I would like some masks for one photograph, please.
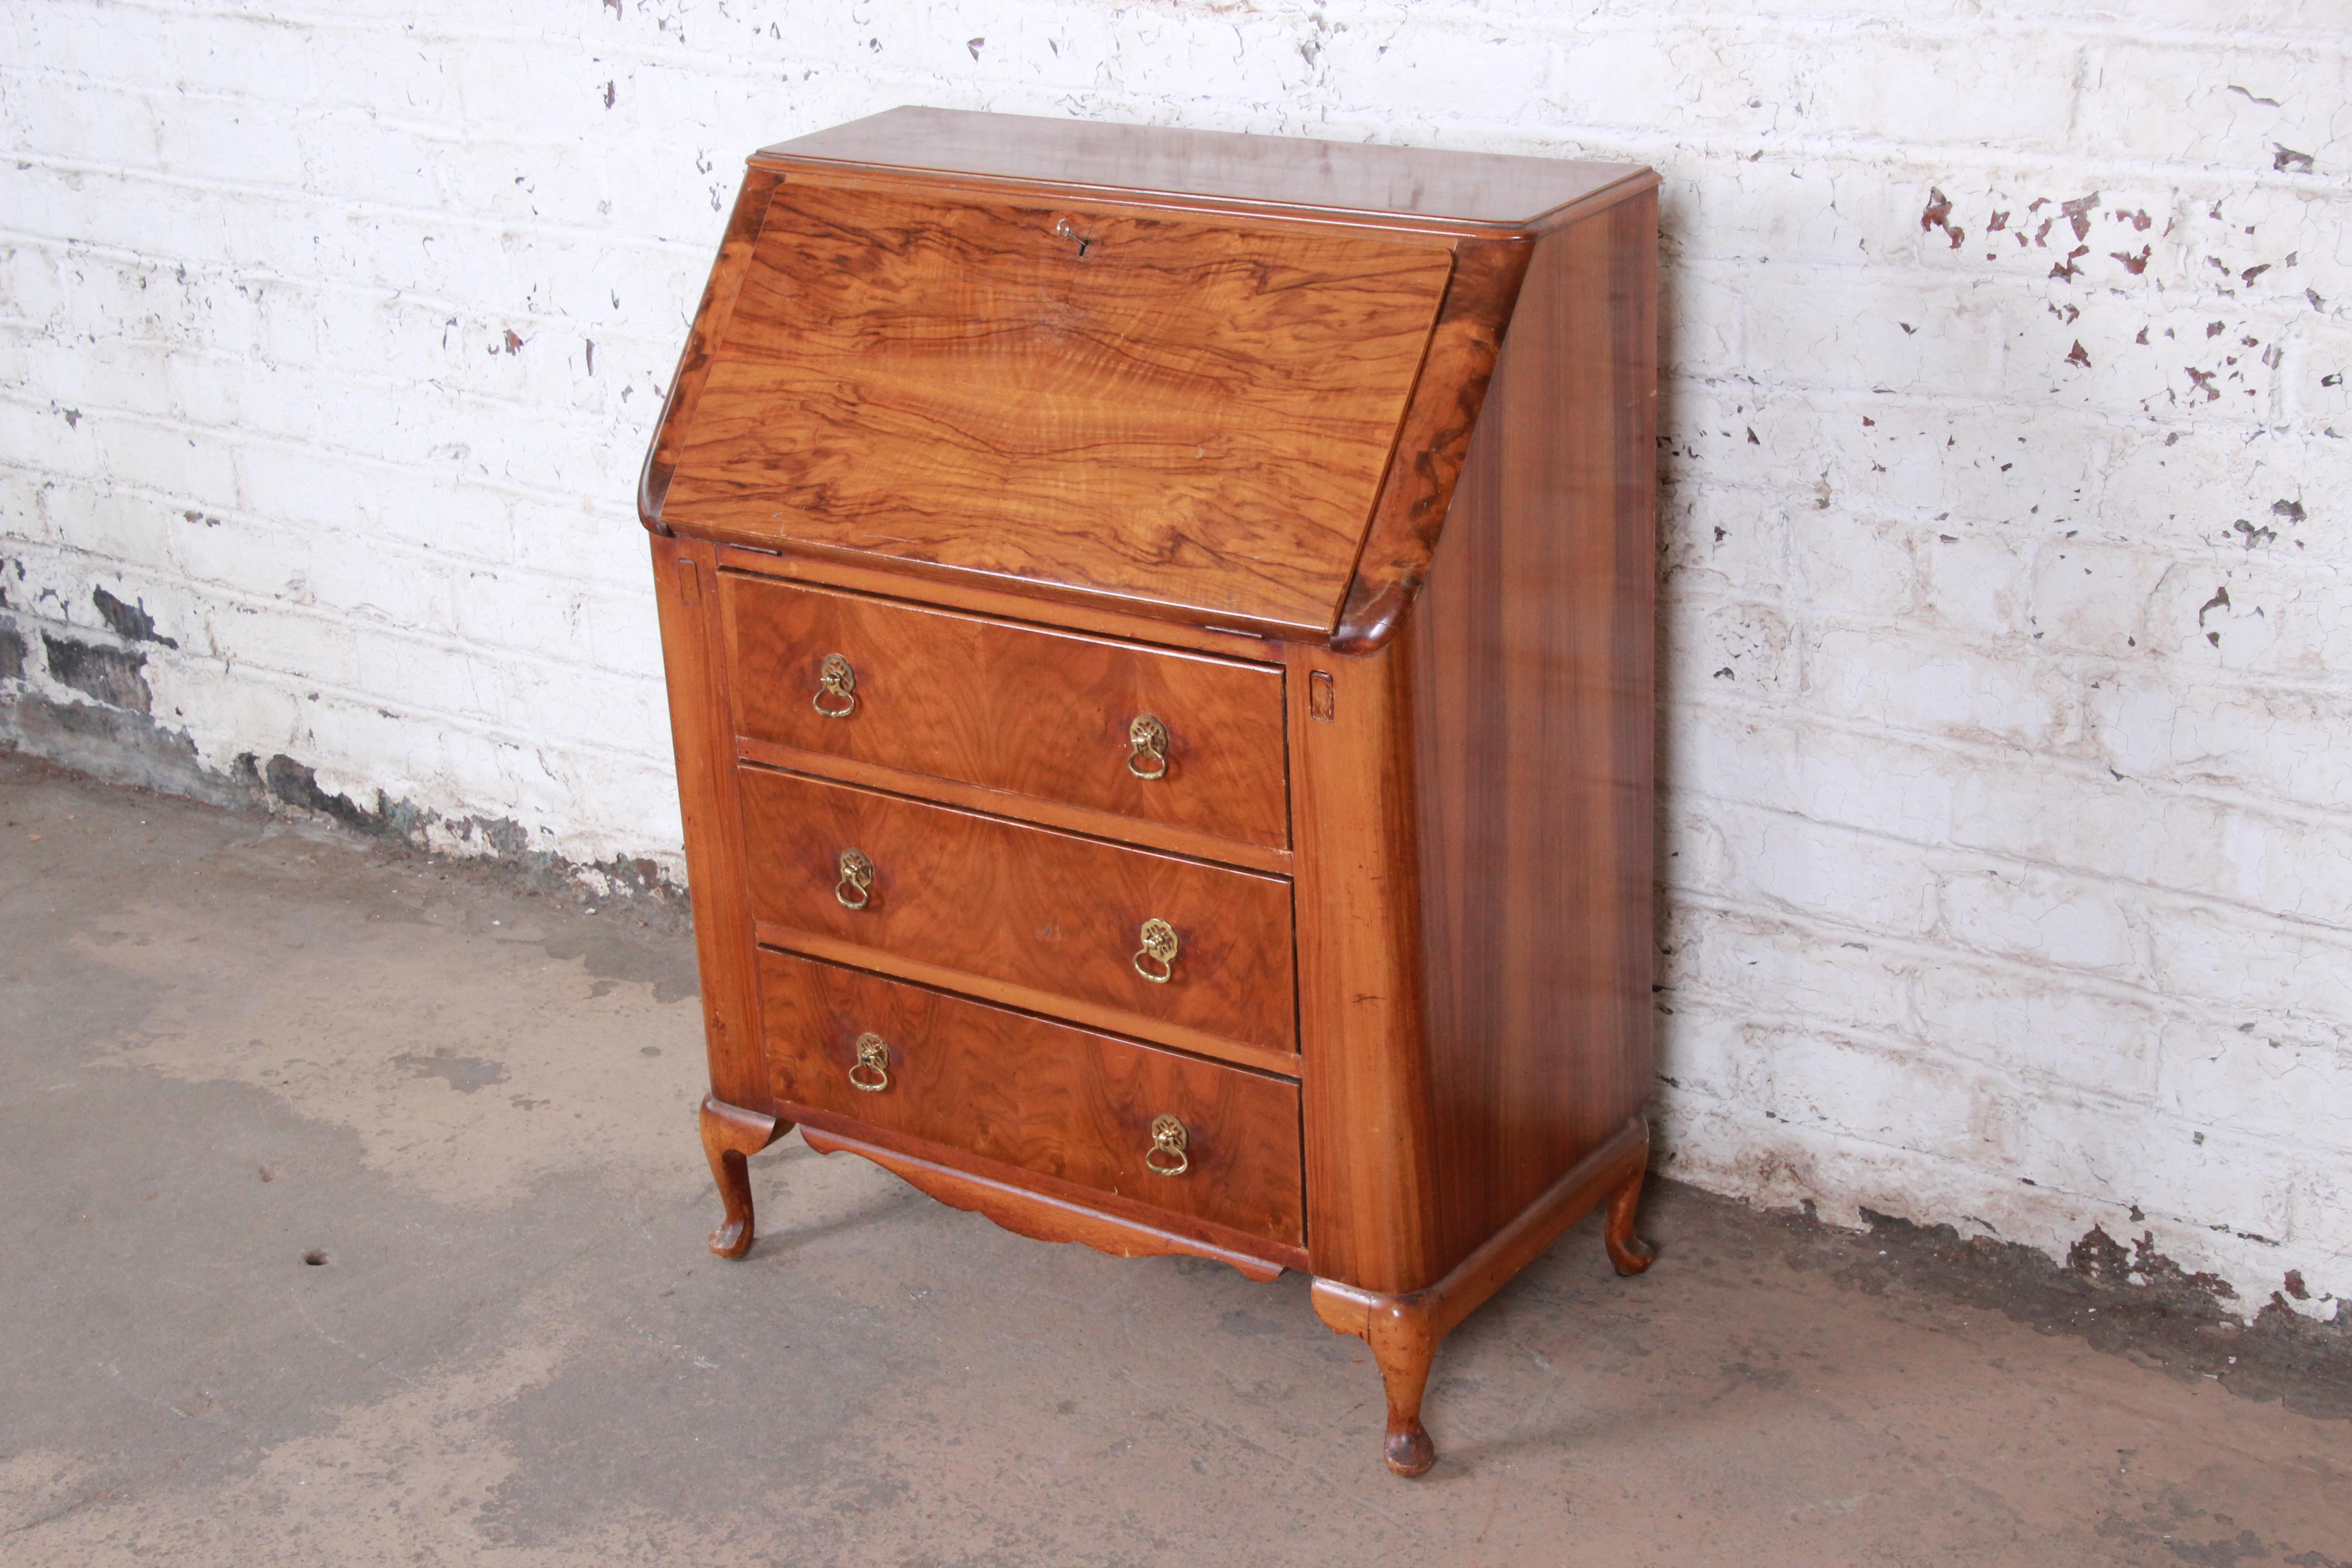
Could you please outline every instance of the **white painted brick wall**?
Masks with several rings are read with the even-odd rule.
[[[382,795],[438,816],[433,842],[478,851],[496,821],[572,859],[677,858],[677,833],[644,545],[630,508],[636,464],[747,150],[901,101],[1654,163],[1664,174],[1662,1106],[1674,1171],[1708,1185],[1852,1221],[1863,1206],[2062,1249],[2095,1224],[2225,1276],[2257,1307],[2296,1269],[2322,1313],[2352,1281],[2352,18],[2336,0],[1921,3],[1898,23],[1851,0],[1339,5],[1273,0],[1052,5],[1041,0],[545,0],[399,7],[47,0],[0,18],[0,612],[28,647],[13,710],[84,699],[52,678],[44,635],[143,659],[158,733],[186,735],[185,787],[282,753],[366,807]],[[98,589],[148,613],[168,647],[105,626]],[[109,752],[51,730],[26,740],[105,766]]]

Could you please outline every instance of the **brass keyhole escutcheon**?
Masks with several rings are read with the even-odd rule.
[[[1166,984],[1172,977],[1172,966],[1181,946],[1179,935],[1168,922],[1155,918],[1144,921],[1140,931],[1141,948],[1135,953],[1131,962],[1137,973],[1151,983]],[[1148,963],[1157,964],[1158,972],[1147,966]]]
[[[1133,775],[1148,783],[1166,777],[1169,769],[1168,752],[1170,738],[1166,728],[1157,717],[1147,713],[1135,718],[1128,728],[1131,751],[1126,765]]]
[[[837,863],[839,877],[835,891],[837,900],[845,907],[854,910],[866,909],[870,900],[870,892],[874,877],[874,868],[869,859],[858,849],[851,848],[840,852]]]
[[[814,710],[827,718],[846,719],[856,711],[857,704],[856,694],[856,678],[853,666],[845,657],[836,652],[826,654],[820,666],[819,689],[812,700]],[[835,706],[826,706],[830,698]]]
[[[1145,1156],[1146,1167],[1155,1173],[1170,1177],[1181,1175],[1189,1170],[1188,1130],[1175,1115],[1163,1113],[1155,1117],[1150,1128],[1152,1142]]]
[[[879,1092],[889,1088],[888,1051],[886,1042],[878,1036],[870,1032],[859,1035],[855,1046],[856,1060],[848,1072],[848,1079],[853,1087],[863,1091]]]

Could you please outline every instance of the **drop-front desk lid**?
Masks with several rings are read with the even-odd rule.
[[[640,501],[649,527],[1317,641],[1339,626],[1370,531],[1435,536],[1535,234],[1656,183],[1646,169],[1601,164],[902,108],[755,153],[649,457]]]

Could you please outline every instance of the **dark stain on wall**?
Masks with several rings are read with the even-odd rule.
[[[127,604],[110,594],[101,586],[93,592],[94,605],[110,628],[128,642],[148,641],[175,649],[180,646],[174,639],[160,635],[143,603]]]
[[[317,780],[314,768],[281,752],[264,762],[247,752],[236,758],[232,772],[252,792],[278,805],[315,814],[365,836],[394,841],[429,853],[435,849],[431,830],[437,827],[463,842],[486,846],[491,858],[541,879],[564,883],[578,883],[583,873],[593,872],[614,894],[684,908],[686,889],[666,877],[653,858],[615,856],[608,861],[580,863],[532,846],[530,831],[515,819],[472,816],[451,818],[377,790],[373,805],[363,806],[343,793],[330,794]]]
[[[255,795],[202,765],[186,731],[167,729],[147,715],[87,702],[57,700],[37,693],[13,689],[0,693],[0,748],[15,749],[101,778],[228,806],[251,806]]]
[[[108,706],[143,715],[152,712],[152,695],[142,674],[146,656],[43,632],[49,675],[62,684]]]
[[[22,679],[25,674],[25,662],[28,646],[21,631],[12,626],[0,626],[0,679]]]

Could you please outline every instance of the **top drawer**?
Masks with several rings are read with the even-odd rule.
[[[1276,668],[1032,627],[730,574],[722,578],[736,733],[750,740],[1280,848],[1288,844],[1282,675]],[[845,694],[824,688],[827,660],[838,658],[855,684]],[[1165,743],[1138,745],[1136,724],[1149,718]]]

